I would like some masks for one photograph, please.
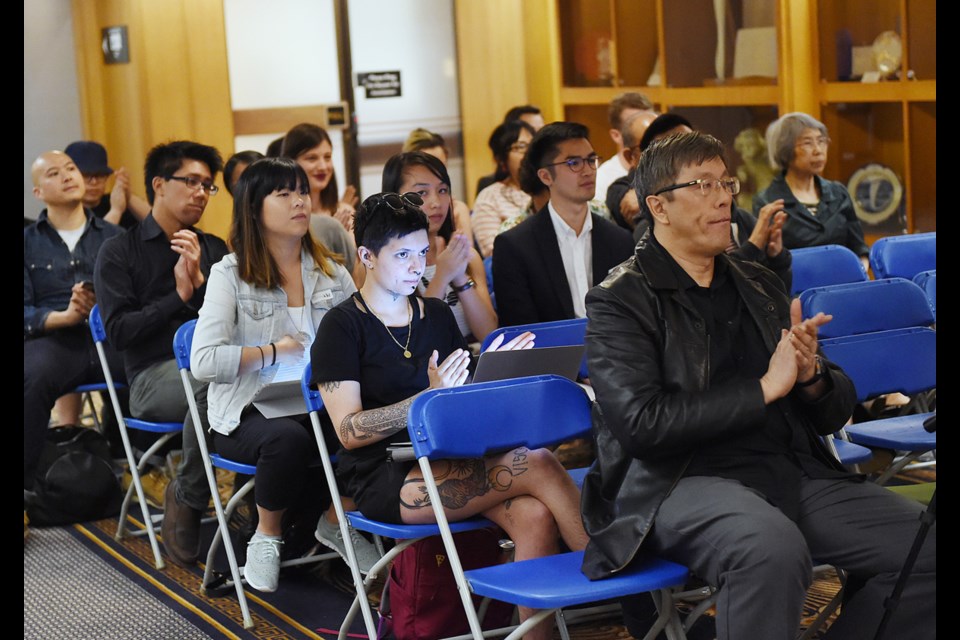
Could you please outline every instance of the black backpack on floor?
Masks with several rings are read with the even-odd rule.
[[[48,429],[45,447],[39,462],[32,495],[25,506],[32,526],[61,525],[100,519],[118,515],[123,494],[110,454],[109,444],[104,436],[94,429],[77,426],[61,426]]]

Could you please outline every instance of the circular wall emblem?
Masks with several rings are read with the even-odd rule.
[[[876,225],[890,217],[900,206],[903,196],[903,188],[899,178],[889,167],[879,164],[871,163],[857,170],[850,179],[848,187],[858,218],[865,223]]]

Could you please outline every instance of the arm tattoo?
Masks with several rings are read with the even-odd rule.
[[[393,434],[406,428],[406,419],[409,407],[413,400],[412,398],[384,407],[352,413],[346,416],[341,423],[339,428],[341,441],[343,442],[368,440],[376,436],[385,437]]]
[[[512,487],[513,479],[528,470],[527,449],[519,448],[513,451],[514,458],[511,466],[503,465],[493,465],[488,470],[484,459],[460,459],[444,461],[435,465],[440,468],[435,475],[442,505],[449,510],[456,510],[464,507],[473,498],[482,496],[491,491],[506,492]],[[411,504],[401,499],[401,504],[408,509],[418,509],[432,506],[422,478],[412,478],[404,484],[416,484],[420,495]]]
[[[323,382],[319,384],[323,390],[328,392],[338,390],[341,384],[341,381],[331,381],[327,382]]]

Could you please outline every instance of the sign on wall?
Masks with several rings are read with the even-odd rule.
[[[401,72],[398,70],[394,71],[388,71],[357,73],[357,84],[365,89],[367,99],[380,98],[400,97],[402,95],[401,82]]]

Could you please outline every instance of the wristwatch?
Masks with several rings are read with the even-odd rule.
[[[816,355],[815,373],[811,378],[804,382],[797,382],[795,386],[802,388],[811,386],[823,378],[823,366],[821,357]]]
[[[459,286],[453,285],[451,282],[451,288],[454,292],[459,293],[463,292],[472,288],[476,286],[476,282],[470,277],[463,285]]]

